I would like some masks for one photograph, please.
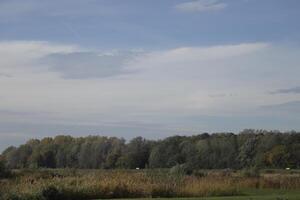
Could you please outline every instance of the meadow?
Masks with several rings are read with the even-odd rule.
[[[225,199],[229,200],[246,199],[244,200],[255,199],[299,199],[300,195],[300,175],[299,171],[293,170],[288,171],[282,170],[266,170],[258,174],[248,170],[235,171],[231,170],[206,170],[196,171],[188,175],[177,171],[165,169],[125,170],[90,170],[68,169],[46,169],[28,170],[15,170],[10,178],[0,180],[0,196],[1,200],[25,200],[29,199],[42,200],[70,200],[129,198],[168,198],[173,197],[180,198],[197,197],[198,199],[217,200]]]

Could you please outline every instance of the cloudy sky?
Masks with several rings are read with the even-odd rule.
[[[150,139],[162,138],[176,134],[194,134],[206,131],[237,131],[247,128],[289,130],[300,130],[300,0],[119,0],[0,0],[0,151],[11,145],[17,145],[29,139],[64,134],[79,136],[94,134],[123,137],[127,139],[140,135]]]

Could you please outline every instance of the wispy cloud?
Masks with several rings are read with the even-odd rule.
[[[209,94],[208,96],[212,98],[218,98],[231,97],[235,96],[235,94],[231,94],[221,93],[218,93],[214,94]]]
[[[200,12],[217,11],[222,10],[226,8],[227,6],[227,4],[223,3],[218,0],[194,0],[196,1],[192,1],[178,4],[174,7],[179,11],[184,12]]]
[[[123,74],[130,73],[130,71],[124,69],[126,62],[139,54],[139,52],[131,51],[115,51],[110,53],[86,52],[59,53],[51,54],[46,56],[42,58],[40,62],[44,64],[49,66],[49,69],[61,73],[64,78],[73,79],[101,78],[109,77],[118,75]]]
[[[286,113],[290,115],[293,114],[299,114],[300,110],[300,101],[289,101],[284,103],[276,104],[261,106],[261,108],[267,111],[274,112],[279,112],[281,114]]]
[[[296,87],[288,88],[284,89],[280,89],[273,91],[270,92],[270,94],[290,94],[288,93],[300,94],[300,86]]]
[[[0,73],[0,78],[12,78],[13,76],[9,74],[5,73]]]

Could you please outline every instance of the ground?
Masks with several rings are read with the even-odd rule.
[[[196,198],[173,198],[171,199],[178,200],[300,200],[300,191],[295,191],[275,190],[267,190],[263,189],[265,190],[257,190],[245,191],[245,195],[243,196],[238,196],[218,197],[206,197],[200,198],[202,197]],[[168,198],[158,198],[154,200],[165,200]],[[137,200],[148,200],[146,199],[134,199]]]

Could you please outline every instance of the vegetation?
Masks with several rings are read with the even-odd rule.
[[[0,179],[2,178],[6,178],[10,176],[11,174],[10,175],[10,171],[6,166],[4,160],[1,159],[1,156],[0,158]]]
[[[245,130],[238,134],[228,133],[202,134],[194,136],[175,136],[156,141],[149,140],[139,137],[133,139],[127,143],[124,139],[112,137],[91,136],[78,138],[74,138],[70,136],[58,136],[54,138],[33,139],[18,147],[10,147],[5,150],[0,157],[0,200],[75,200],[113,198],[196,197],[239,196],[247,195],[249,190],[264,191],[271,189],[279,191],[300,191],[300,133],[296,132],[289,132]]]
[[[194,136],[175,136],[156,141],[147,140],[140,137],[134,138],[128,143],[123,139],[112,137],[91,136],[87,137],[75,138],[68,136],[58,136],[54,138],[45,138],[41,140],[33,139],[18,147],[10,147],[5,150],[2,155],[8,167],[13,169],[30,168],[69,168],[92,169],[110,169],[121,168],[125,169],[146,168],[170,168],[175,167],[175,171],[180,167],[184,171],[189,172],[199,169],[217,169],[266,168],[300,168],[300,132],[290,132],[282,133],[277,131],[249,130],[245,130],[238,134],[228,133],[202,134]]]
[[[300,192],[295,191],[293,192],[289,191],[285,191],[269,190],[265,191],[264,189],[263,194],[258,195],[254,193],[250,193],[244,196],[237,196],[217,197],[207,197],[187,198],[177,198],[174,200],[299,200],[300,198]],[[158,198],[155,200],[166,200],[166,198]],[[259,191],[254,191],[257,192]]]
[[[14,178],[0,180],[0,200],[10,200],[14,199],[23,200],[27,199],[44,200],[77,200],[104,198],[142,198],[165,197],[198,197],[221,196],[243,196],[247,195],[249,190],[262,191],[266,191],[270,189],[275,189],[279,191],[291,191],[300,190],[300,175],[299,171],[291,171],[283,173],[276,172],[262,174],[258,177],[245,177],[242,171],[214,170],[208,170],[202,171],[202,176],[197,176],[200,174],[184,175],[179,171],[178,175],[173,171],[165,169],[156,170],[152,169],[144,170],[90,170],[68,169],[41,169],[37,170],[16,170],[14,173]]]

